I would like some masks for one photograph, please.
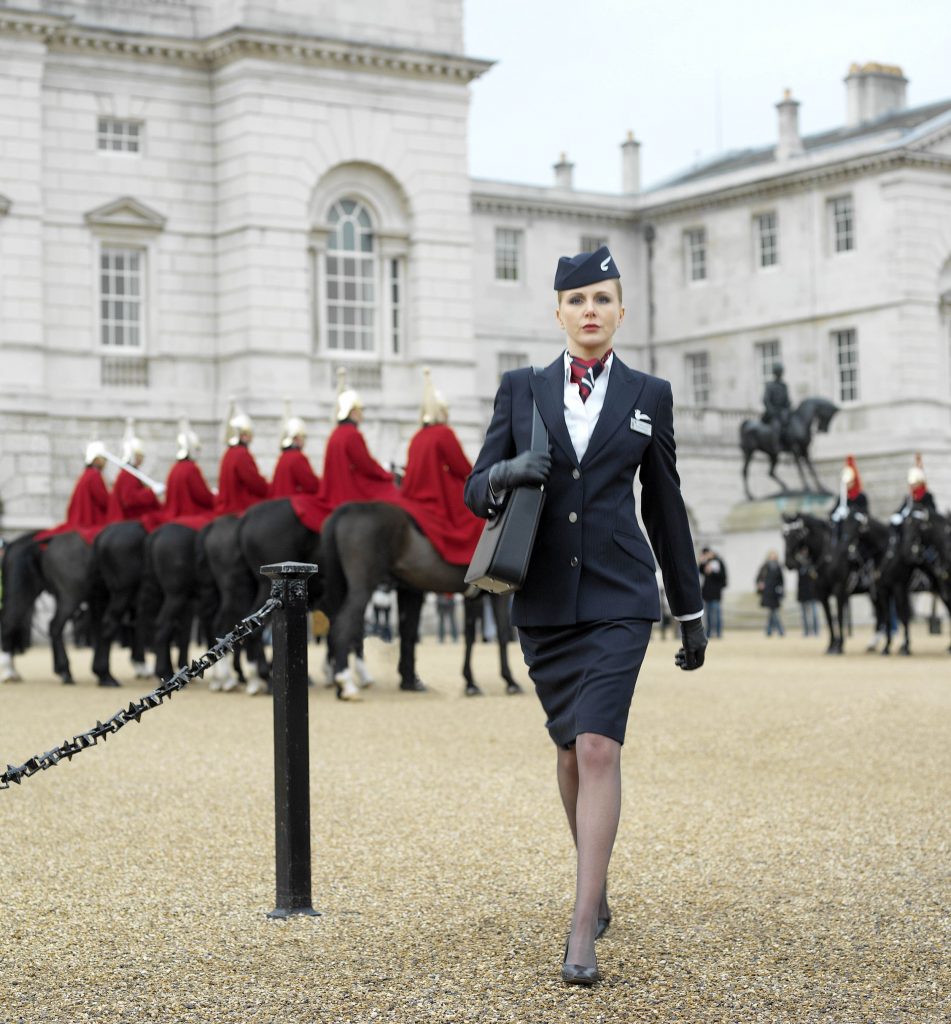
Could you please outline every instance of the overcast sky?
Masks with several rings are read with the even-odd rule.
[[[574,184],[577,189],[611,192],[620,191],[620,145],[630,128],[641,143],[642,182],[647,187],[719,151],[774,143],[776,135],[776,104],[787,86],[800,102],[800,131],[808,134],[841,125],[845,119],[845,75],[851,62],[899,64],[908,80],[908,105],[914,106],[951,97],[951,0],[793,0],[782,5],[752,0],[465,0],[466,51],[470,56],[496,60],[496,65],[471,86],[470,170],[473,177],[542,185],[553,183],[552,166],[563,151],[574,164]]]

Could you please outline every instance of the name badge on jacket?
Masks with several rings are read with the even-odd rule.
[[[650,421],[650,417],[646,414],[642,413],[639,409],[635,409],[634,415],[630,421],[630,429],[648,436],[652,436],[652,425]]]

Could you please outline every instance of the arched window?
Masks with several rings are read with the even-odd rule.
[[[379,298],[377,292],[378,284],[377,255],[373,223],[366,207],[354,198],[343,198],[333,204],[326,219],[331,229],[327,238],[325,279],[327,320],[326,342],[328,350],[342,352],[373,352],[376,348],[376,319]]]

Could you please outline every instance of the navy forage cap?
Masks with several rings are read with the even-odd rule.
[[[620,278],[620,273],[607,246],[602,246],[593,253],[581,253],[572,258],[560,257],[554,280],[554,289],[558,291],[579,288],[604,280]]]

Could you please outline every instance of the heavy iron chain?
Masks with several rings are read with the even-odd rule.
[[[203,655],[176,673],[138,701],[133,701],[104,722],[97,721],[95,727],[68,740],[43,754],[34,756],[19,766],[8,765],[0,777],[0,790],[9,789],[12,782],[19,785],[23,779],[54,766],[64,759],[68,761],[76,754],[95,745],[132,721],[138,722],[145,712],[160,705],[175,692],[181,690],[193,679],[203,677],[205,671],[230,654],[244,641],[261,629],[274,611],[283,605],[279,598],[271,597],[261,608],[245,618]]]

